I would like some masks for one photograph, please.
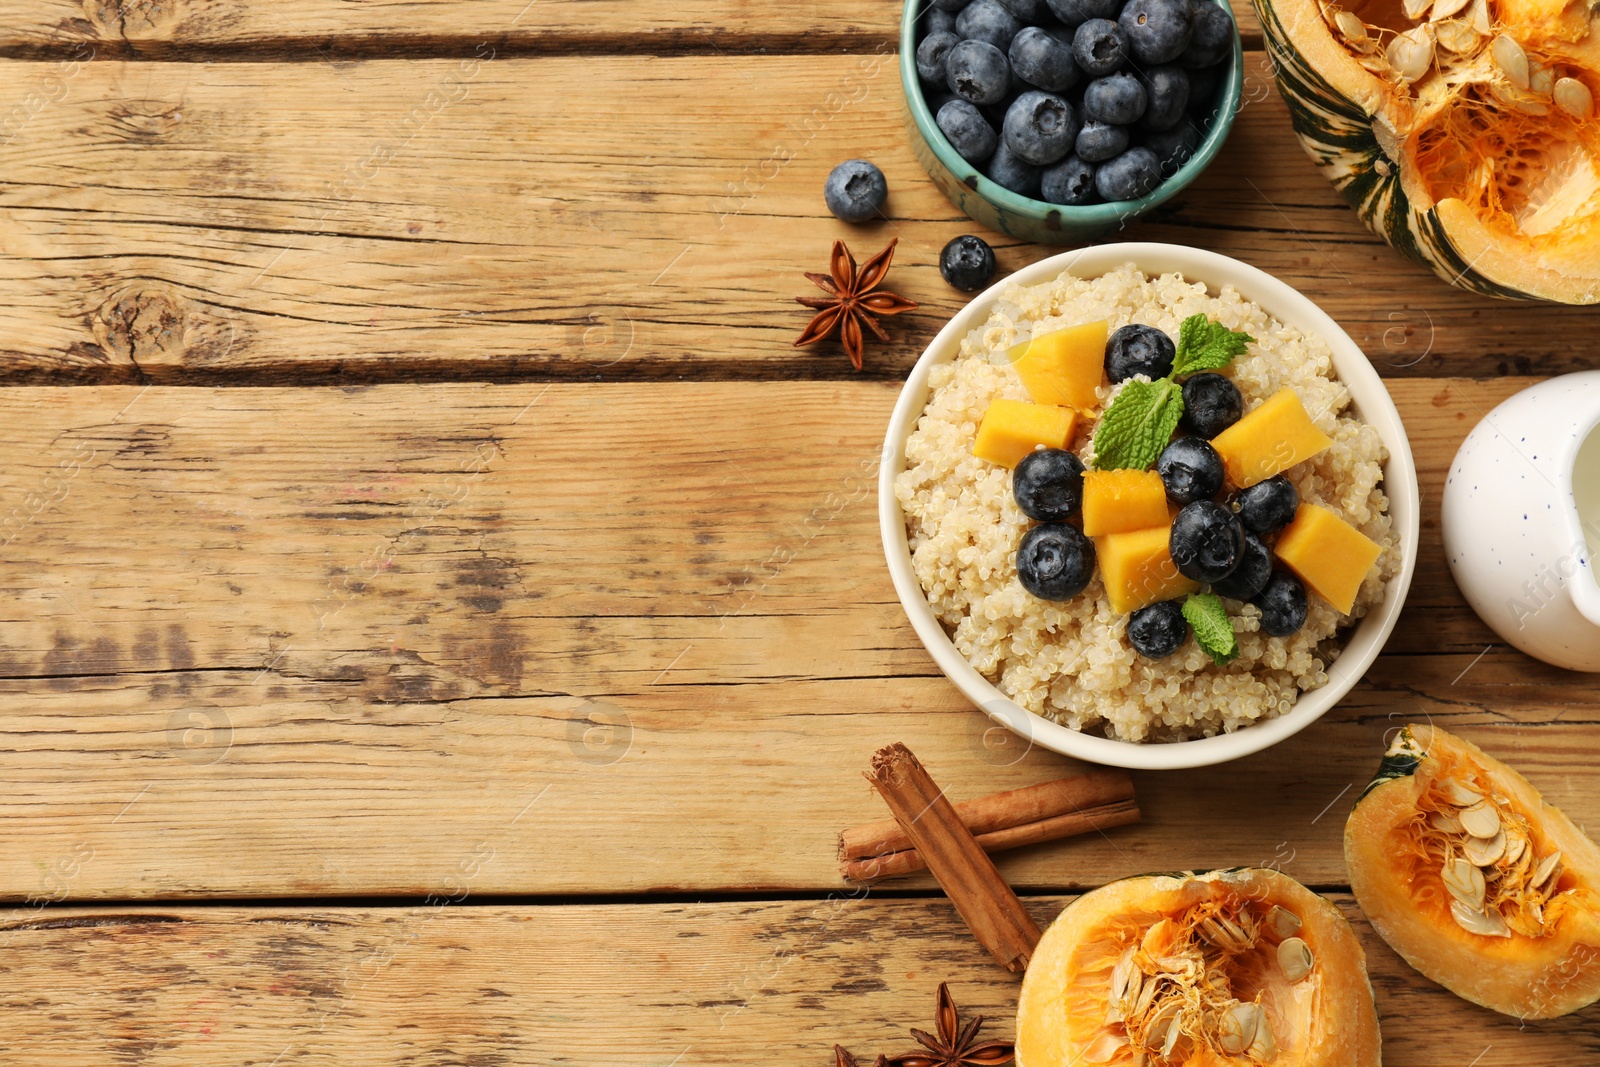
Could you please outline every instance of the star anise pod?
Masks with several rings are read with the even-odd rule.
[[[837,1043],[834,1047],[835,1057],[835,1067],[858,1067],[856,1057]],[[880,1053],[872,1067],[887,1067],[888,1060]]]
[[[889,1067],[988,1067],[1008,1063],[1014,1059],[1013,1043],[996,1041],[975,1044],[976,1037],[984,1022],[984,1016],[975,1016],[964,1029],[959,1029],[958,1011],[949,992],[946,982],[938,986],[936,1020],[937,1036],[912,1028],[911,1035],[925,1048],[888,1059]]]
[[[797,302],[818,311],[794,344],[799,347],[827,339],[836,329],[855,370],[862,370],[863,325],[884,343],[891,340],[875,316],[889,316],[916,309],[917,304],[894,293],[876,289],[888,272],[898,238],[858,269],[856,262],[842,241],[835,240],[830,261],[830,275],[806,272],[805,276],[827,293],[828,297],[798,297]]]

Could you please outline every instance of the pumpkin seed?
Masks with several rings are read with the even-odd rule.
[[[1501,831],[1501,821],[1498,811],[1490,802],[1484,801],[1462,811],[1459,816],[1463,829],[1473,837],[1483,839],[1492,838]]]
[[[1469,838],[1463,845],[1464,856],[1478,867],[1491,867],[1507,853],[1507,839],[1503,829],[1493,837],[1488,839],[1476,838]]]
[[[1483,907],[1486,890],[1486,883],[1483,872],[1464,857],[1454,857],[1445,862],[1441,874],[1444,885],[1452,897],[1464,904],[1471,910],[1478,910]]]
[[[1256,1004],[1235,1002],[1223,1012],[1217,1023],[1217,1041],[1222,1050],[1230,1055],[1238,1055],[1248,1048],[1254,1039],[1261,1017],[1261,1010]]]
[[[1430,814],[1428,821],[1430,826],[1442,832],[1452,834],[1459,834],[1463,832],[1462,824],[1455,814],[1444,811],[1435,811]]]
[[[1430,19],[1435,22],[1453,17],[1465,8],[1471,0],[1434,0]]]
[[[1097,1064],[1110,1063],[1128,1043],[1123,1035],[1113,1033],[1103,1034],[1083,1052],[1083,1056],[1086,1062]]]
[[[1248,1055],[1258,1062],[1267,1062],[1275,1058],[1278,1050],[1269,1022],[1263,1013],[1259,1018],[1255,1033],[1247,1050]]]
[[[1517,88],[1528,89],[1530,84],[1530,71],[1527,54],[1518,42],[1504,32],[1495,37],[1491,44],[1491,55],[1495,64]]]
[[[1542,96],[1549,96],[1553,93],[1554,75],[1550,69],[1534,60],[1530,60],[1530,78],[1529,87],[1531,91]]]
[[[1497,936],[1510,937],[1510,931],[1504,920],[1497,911],[1485,912],[1468,907],[1459,900],[1452,900],[1451,905],[1452,915],[1458,925],[1469,932],[1485,936]]]
[[[1134,1018],[1141,1017],[1147,1012],[1158,990],[1160,983],[1157,979],[1143,984],[1135,1001],[1133,1011],[1128,1014]]]
[[[1403,0],[1403,11],[1406,17],[1414,21],[1420,20],[1428,11],[1433,0]]]
[[[1111,1002],[1121,1016],[1125,1017],[1136,1001],[1143,986],[1143,977],[1133,958],[1134,949],[1130,946],[1119,959],[1112,972],[1111,985]]]
[[[1369,35],[1365,25],[1360,18],[1348,11],[1340,10],[1334,13],[1334,21],[1337,29],[1348,41],[1357,41],[1367,39]]]
[[[1592,91],[1582,82],[1572,77],[1563,77],[1555,81],[1552,92],[1555,104],[1570,115],[1581,120],[1589,118],[1593,111],[1594,104]]]
[[[1481,36],[1488,36],[1492,27],[1487,0],[1473,0],[1468,20],[1473,29]]]
[[[1435,25],[1437,44],[1447,51],[1460,55],[1466,55],[1475,51],[1479,47],[1480,35],[1464,21],[1446,21]]]
[[[1396,76],[1406,83],[1413,83],[1427,74],[1434,61],[1434,44],[1431,26],[1424,24],[1393,37],[1386,50],[1385,56]]]
[[[1463,784],[1453,779],[1446,779],[1439,783],[1439,788],[1450,802],[1459,807],[1469,807],[1484,800],[1483,795]]]
[[[1309,975],[1314,963],[1314,956],[1305,941],[1297,937],[1292,937],[1280,943],[1277,952],[1278,960],[1285,977],[1291,982],[1297,982]]]
[[[1161,1054],[1164,1058],[1170,1058],[1183,1035],[1179,1017],[1175,1014],[1171,1021],[1167,1025],[1165,1037],[1162,1043]]]
[[[1510,867],[1515,865],[1521,857],[1527,846],[1527,838],[1519,832],[1508,835],[1504,862],[1506,866]]]
[[[1530,885],[1536,888],[1542,887],[1549,883],[1553,884],[1562,871],[1561,853],[1559,849],[1543,859],[1535,869],[1530,879]]]
[[[1143,1043],[1145,1048],[1153,1051],[1164,1046],[1169,1030],[1177,1029],[1178,1017],[1182,1009],[1182,1001],[1176,998],[1168,998],[1147,1021]]]
[[[1278,905],[1273,905],[1266,917],[1266,924],[1279,939],[1285,939],[1293,936],[1299,932],[1303,925],[1300,919],[1293,913]]]

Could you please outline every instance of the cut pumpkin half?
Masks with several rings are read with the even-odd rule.
[[[1455,285],[1496,296],[1586,304],[1600,301],[1600,11],[1582,0],[1256,0],[1280,88],[1303,146],[1375,233]]]
[[[1352,889],[1376,932],[1419,972],[1467,1000],[1515,1017],[1538,1019],[1565,1015],[1600,998],[1600,849],[1517,772],[1469,743],[1434,726],[1404,727],[1386,753],[1378,775],[1355,806],[1346,826],[1345,852]]]
[[[1105,1064],[1156,1067],[1216,1067],[1270,1063],[1284,1067],[1377,1067],[1380,1061],[1378,1021],[1361,948],[1348,922],[1332,904],[1279,872],[1259,867],[1209,872],[1149,875],[1119,880],[1091,892],[1066,907],[1044,935],[1027,968],[1019,1000],[1016,1049],[1017,1067]]]

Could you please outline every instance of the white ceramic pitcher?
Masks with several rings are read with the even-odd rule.
[[[1514,395],[1490,412],[1468,436],[1456,456],[1445,486],[1442,509],[1442,537],[1452,574],[1474,610],[1507,642],[1539,659],[1573,670],[1600,671],[1600,519],[1600,370],[1553,378]]]

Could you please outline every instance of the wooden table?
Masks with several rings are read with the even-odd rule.
[[[784,6],[736,0],[373,0],[0,0],[0,405],[9,453],[1,472],[1,891],[0,1038],[7,1064],[828,1064],[836,1040],[869,1057],[929,1022],[938,980],[1009,1034],[1016,980],[991,964],[926,878],[853,891],[835,873],[835,832],[883,812],[859,773],[880,744],[907,740],[957,799],[1063,775],[1070,761],[1004,746],[933,667],[898,608],[878,548],[870,470],[900,378],[961,297],[937,276],[942,243],[973,228],[926,180],[907,145],[894,49],[898,4],[825,0]],[[1447,462],[1483,411],[1537,377],[1586,367],[1591,311],[1493,302],[1451,289],[1369,236],[1299,150],[1247,16],[1247,102],[1224,155],[1192,189],[1121,237],[1208,246],[1276,273],[1333,313],[1384,372],[1412,435],[1426,503],[1420,564],[1405,616],[1382,660],[1333,714],[1288,743],[1223,768],[1136,776],[1145,824],[1005,856],[1000,867],[1043,921],[1073,892],[1149,869],[1273,863],[1346,907],[1367,945],[1391,1065],[1596,1062],[1597,1013],[1527,1026],[1468,1006],[1413,974],[1367,927],[1347,895],[1340,828],[1391,727],[1430,718],[1508,758],[1579,822],[1600,826],[1600,700],[1592,679],[1542,666],[1500,644],[1465,605],[1444,568],[1435,510]],[[837,236],[866,254],[900,237],[891,287],[921,303],[854,375],[836,344],[795,351],[807,281]],[[833,163],[864,154],[888,172],[891,222],[849,228],[825,214],[819,190]],[[987,234],[1008,271],[1053,251]]]

